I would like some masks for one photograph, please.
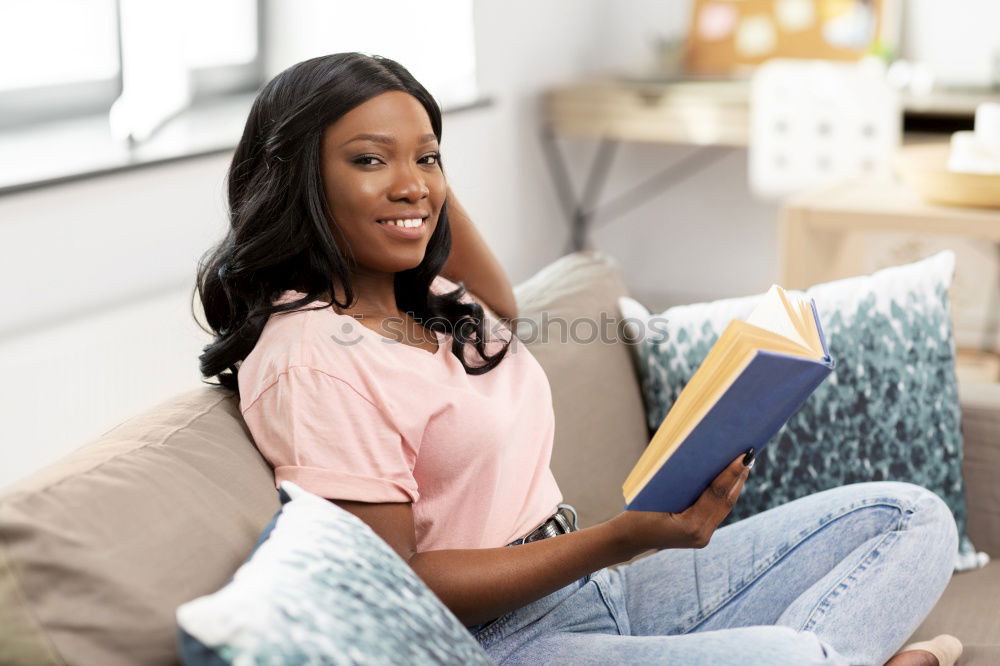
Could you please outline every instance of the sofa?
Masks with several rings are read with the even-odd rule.
[[[221,388],[202,385],[141,413],[0,492],[0,663],[9,666],[83,664],[152,666],[177,663],[174,611],[181,603],[221,588],[244,560],[279,504],[270,467],[257,452],[239,411],[238,398]],[[562,339],[557,326],[547,336],[538,330],[524,341],[547,373],[552,389],[557,431],[551,466],[567,502],[576,507],[583,528],[610,519],[623,508],[621,484],[648,441],[643,402],[630,347],[614,339],[585,343]],[[545,312],[549,320],[617,316],[616,299],[628,294],[618,264],[604,253],[589,251],[564,256],[515,288],[521,317],[539,321]],[[995,384],[961,386],[969,535],[980,550],[1000,555],[1000,388]],[[955,634],[966,644],[962,664],[1000,664],[1000,561],[977,570],[955,574],[942,599],[912,638],[917,641],[944,632]]]

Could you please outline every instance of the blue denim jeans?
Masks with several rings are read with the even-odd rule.
[[[603,666],[619,664],[743,665],[882,664],[899,649],[931,610],[950,580],[957,546],[957,528],[949,509],[937,495],[917,485],[899,482],[871,482],[854,484],[816,493],[718,529],[704,549],[663,549],[625,565],[598,570],[532,603],[469,630],[497,664],[593,664]]]

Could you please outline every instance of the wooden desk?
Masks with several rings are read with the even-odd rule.
[[[554,133],[561,135],[646,143],[685,144],[738,147],[747,147],[750,107],[750,80],[662,80],[622,76],[591,77],[568,85],[555,87],[543,93],[543,117]],[[1000,92],[984,90],[944,90],[921,96],[905,94],[900,98],[904,114],[908,119],[928,117],[962,119],[970,124],[977,106],[982,103],[1000,101]],[[935,138],[941,140],[940,132]]]
[[[604,74],[547,90],[542,95],[542,145],[557,192],[571,228],[570,250],[580,250],[588,245],[587,233],[599,216],[605,221],[621,214],[714,163],[734,150],[745,148],[748,144],[750,80],[689,81],[634,77],[622,74]],[[601,207],[596,206],[618,147],[623,142],[697,146],[695,150]],[[998,93],[986,91],[944,91],[921,97],[903,96],[905,118],[950,118],[969,123],[976,107],[980,102],[1000,99]],[[593,139],[599,142],[595,157],[588,170],[582,195],[576,195],[567,165],[560,152],[556,140],[558,136]],[[904,142],[919,142],[929,140],[925,133],[906,132]],[[942,136],[939,132],[932,139],[940,141]]]
[[[870,272],[856,252],[852,252],[849,241],[858,237],[858,232],[890,232],[960,236],[992,242],[1000,261],[1000,209],[974,208],[928,204],[903,185],[895,181],[870,181],[854,180],[791,197],[783,205],[780,221],[780,283],[787,288],[801,289],[816,283]],[[991,354],[996,351],[996,341],[1000,319],[1000,284],[992,287],[980,350]],[[958,265],[955,278],[964,268]]]
[[[612,79],[590,79],[547,91],[544,96],[544,117],[554,132],[560,135],[645,143],[686,144],[737,147],[745,147],[748,141],[749,97],[749,81],[704,81],[648,82]]]
[[[599,215],[606,220],[618,216],[721,159],[732,151],[747,146],[749,83],[744,81],[680,82],[646,82],[616,78],[595,78],[547,90],[542,97],[542,148],[555,183],[556,191],[570,224],[571,234],[568,252],[588,248],[588,233]],[[618,147],[623,142],[693,145],[700,147],[602,206],[600,210],[596,206]],[[582,196],[575,193],[568,168],[556,142],[557,136],[596,139],[600,143],[588,171]]]

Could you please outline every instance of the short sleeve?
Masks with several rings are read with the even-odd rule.
[[[283,373],[242,413],[260,452],[274,469],[276,487],[284,480],[289,480],[310,492],[326,498],[372,502],[417,502],[419,494],[412,470],[416,460],[416,452],[411,450],[383,412],[344,381],[314,368],[296,365]]]

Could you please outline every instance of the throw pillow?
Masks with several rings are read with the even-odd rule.
[[[912,264],[885,269],[870,275],[831,282],[788,293],[815,300],[835,370],[758,455],[754,473],[726,523],[736,521],[794,499],[829,488],[861,481],[892,480],[909,481],[934,491],[946,501],[954,514],[961,536],[956,570],[980,567],[988,557],[976,552],[965,534],[966,508],[962,467],[963,451],[948,292],[954,268],[954,254],[947,250]],[[747,317],[761,295],[672,307],[655,316],[633,299],[619,299],[620,314],[630,328],[647,411],[647,427],[653,433],[729,321]]]
[[[185,665],[256,664],[454,664],[489,664],[493,663],[472,635],[399,556],[363,521],[332,503],[285,480],[279,490],[282,505],[260,537],[251,555],[222,589],[179,606],[177,613],[179,653]]]

